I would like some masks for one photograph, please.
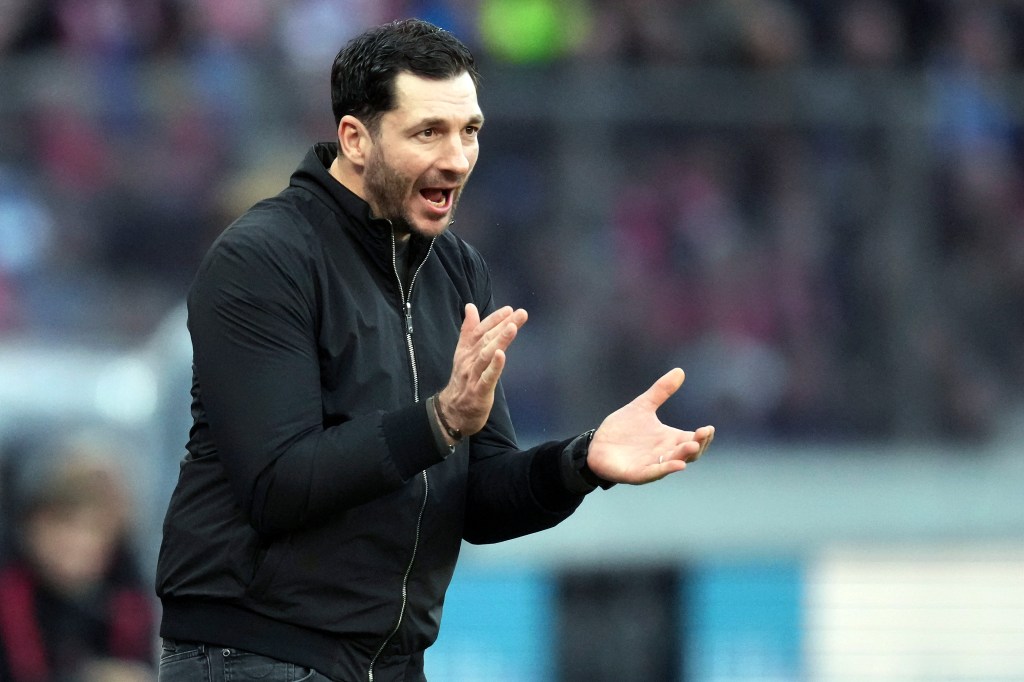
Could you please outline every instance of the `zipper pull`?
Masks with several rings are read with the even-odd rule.
[[[406,334],[410,337],[413,333],[413,321],[411,311],[411,302],[407,301],[405,305],[405,326]]]

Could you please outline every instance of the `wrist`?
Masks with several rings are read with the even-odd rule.
[[[599,487],[606,490],[615,484],[601,478],[590,469],[587,462],[590,446],[595,430],[591,429],[570,442],[563,452],[560,470],[562,482],[569,491],[578,495],[584,495]]]
[[[448,419],[444,411],[440,397],[440,393],[436,393],[430,399],[437,422],[448,443],[453,446],[462,440],[463,436],[461,429],[454,426]]]
[[[449,457],[454,453],[457,443],[451,441],[440,425],[434,405],[436,397],[432,395],[425,401],[426,415],[437,451],[445,458]]]

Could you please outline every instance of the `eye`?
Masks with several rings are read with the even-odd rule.
[[[428,139],[434,137],[436,134],[436,130],[433,128],[429,128],[422,130],[419,134],[420,136]]]
[[[480,130],[480,126],[470,125],[463,130],[467,136],[476,136]]]

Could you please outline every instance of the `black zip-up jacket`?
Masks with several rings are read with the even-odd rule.
[[[573,512],[583,498],[563,485],[559,467],[566,440],[519,450],[500,386],[487,427],[448,453],[438,446],[423,401],[447,383],[466,303],[474,302],[484,316],[494,309],[487,267],[477,251],[449,231],[430,241],[413,236],[409,249],[410,278],[400,277],[390,223],[371,218],[368,205],[331,177],[327,169],[337,152],[334,144],[318,144],[311,150],[280,195],[256,204],[221,235],[202,262],[187,299],[194,355],[193,428],[165,521],[156,586],[163,605],[162,636],[238,648],[314,668],[335,680],[422,680],[422,651],[436,640],[444,597],[463,538],[472,543],[497,542],[554,526]]]

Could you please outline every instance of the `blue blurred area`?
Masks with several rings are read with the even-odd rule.
[[[511,682],[545,682],[555,679],[552,675],[555,665],[553,629],[555,620],[555,596],[554,573],[513,567],[493,570],[459,566],[446,597],[442,632],[436,644],[427,651],[425,668],[429,679],[448,680],[501,680]]]
[[[803,569],[800,560],[780,558],[753,560],[711,561],[697,566],[688,574],[686,587],[680,596],[685,622],[684,665],[685,679],[718,682],[729,680],[798,680],[803,678],[804,664],[802,639],[804,631]]]

